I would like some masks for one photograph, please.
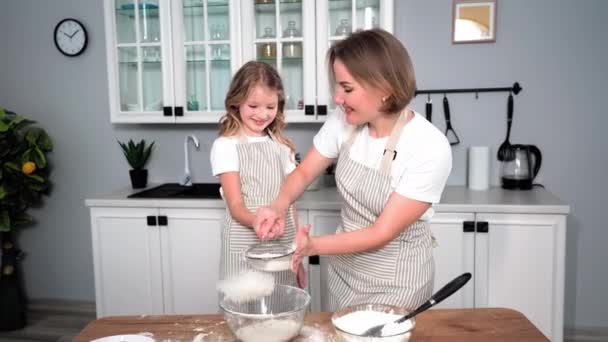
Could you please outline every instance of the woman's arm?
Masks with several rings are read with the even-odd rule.
[[[285,215],[290,205],[296,201],[310,183],[317,177],[331,164],[332,160],[321,155],[313,145],[302,162],[298,165],[294,171],[290,173],[283,184],[277,197],[269,207],[263,207],[258,210],[253,225],[258,235],[263,237],[263,239],[273,239],[282,235],[283,231]]]
[[[219,175],[221,185],[228,208],[233,218],[237,220],[241,225],[248,227],[252,227],[255,216],[255,214],[245,207],[245,206],[240,187],[240,176],[239,172],[226,172]]]
[[[430,203],[410,199],[394,192],[390,196],[385,207],[375,223],[366,228],[351,232],[320,236],[315,236],[309,237],[307,246],[302,246],[300,254],[303,256],[316,255],[324,255],[357,253],[376,250],[385,246],[403,231],[421,217],[426,211],[430,207]]]

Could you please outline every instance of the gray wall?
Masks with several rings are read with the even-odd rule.
[[[608,45],[602,33],[607,31],[608,2],[599,0],[576,1],[526,0],[499,1],[497,42],[492,44],[452,45],[450,41],[452,1],[396,0],[396,34],[407,46],[415,63],[419,88],[443,88],[507,86],[518,80],[525,90],[516,97],[512,142],[537,144],[543,152],[543,166],[538,180],[573,207],[568,222],[566,301],[566,325],[608,327],[608,298],[601,292],[608,287],[606,267],[608,234],[599,206],[608,190],[608,183],[602,176],[608,174],[608,155],[600,149],[608,144],[608,138],[600,130],[608,126],[608,116],[602,111],[603,81],[608,80],[608,72],[603,62],[608,52]],[[156,181],[175,181],[183,169],[182,144],[185,134],[196,134],[203,143],[201,151],[192,156],[194,179],[199,182],[212,181],[207,153],[217,132],[211,125],[112,125],[109,121],[102,6],[101,1],[53,0],[3,0],[0,16],[0,106],[14,110],[38,121],[54,139],[56,151],[52,154],[54,191],[42,208],[34,212],[39,224],[23,231],[20,240],[28,255],[23,264],[29,297],[93,300],[94,294],[89,217],[83,202],[86,197],[126,186],[129,182],[126,163],[116,143],[116,139],[143,138],[156,140],[158,147],[149,166],[151,180]],[[470,94],[450,96],[453,124],[463,142],[454,148],[454,169],[448,184],[464,184],[466,179],[466,146],[488,145],[495,149],[504,138],[506,94],[481,94],[477,100]],[[90,34],[90,45],[85,54],[77,58],[65,58],[57,52],[52,41],[53,26],[64,17],[74,17],[84,22]],[[300,125],[288,129],[301,152],[307,150],[319,125]],[[444,129],[440,106],[441,96],[434,96],[434,123]],[[418,98],[413,106],[422,112],[425,98]]]

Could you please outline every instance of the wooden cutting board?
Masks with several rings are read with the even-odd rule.
[[[531,342],[548,340],[527,318],[517,311],[501,308],[487,308],[483,309],[444,309],[430,310],[417,316],[417,324],[410,341],[414,342],[445,341],[508,341]],[[143,334],[152,337],[157,341],[216,341],[231,342],[236,340],[220,314],[207,315],[119,316],[102,318],[89,323],[85,328],[73,341],[78,342],[87,342],[100,337],[124,334]],[[292,342],[303,342],[340,341],[336,335],[330,320],[331,313],[315,312],[306,314],[305,324],[299,337],[295,338]]]

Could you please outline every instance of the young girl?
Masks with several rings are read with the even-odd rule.
[[[276,70],[266,63],[251,61],[241,67],[232,80],[225,100],[226,114],[220,121],[219,137],[214,141],[210,156],[213,175],[219,176],[224,198],[227,206],[225,227],[222,232],[222,251],[220,267],[220,279],[232,278],[249,268],[244,260],[243,251],[249,246],[264,240],[277,239],[283,243],[292,244],[295,234],[294,207],[289,208],[285,221],[284,231],[269,235],[254,231],[252,225],[257,207],[269,205],[277,195],[286,175],[295,169],[294,146],[291,140],[286,137],[283,131],[286,125],[284,115],[285,96],[282,81]],[[295,286],[296,280],[291,270],[275,273],[276,282]],[[303,269],[301,269],[302,282],[298,276],[298,284],[304,287]]]

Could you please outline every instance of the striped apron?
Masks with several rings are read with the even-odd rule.
[[[286,176],[282,162],[287,156],[283,156],[288,152],[275,140],[249,143],[244,136],[240,136],[237,146],[237,153],[239,161],[240,185],[242,195],[246,208],[255,213],[259,206],[268,206],[278,194],[283,181]],[[244,258],[244,250],[251,245],[260,242],[253,228],[244,226],[231,216],[230,210],[226,207],[226,219],[221,236],[222,244],[221,248],[220,279],[231,278],[246,270],[251,269]],[[293,207],[290,207],[286,216],[285,233],[278,241],[291,244],[295,236],[295,226],[293,214]],[[296,286],[295,274],[290,270],[273,273],[276,283]]]
[[[412,310],[427,300],[432,294],[435,267],[432,252],[433,240],[428,223],[417,221],[405,229],[391,242],[379,250],[367,252],[330,256],[328,270],[329,307],[331,311],[350,305],[369,303],[379,303],[399,306]],[[353,160],[349,156],[350,148],[361,128],[355,129],[341,148],[336,168],[336,184],[343,200],[341,212],[341,223],[335,234],[363,229],[373,224],[381,213],[392,191],[391,187],[390,170],[396,144],[407,121],[407,115],[402,114],[393,129],[385,147],[385,152],[379,170],[375,170]]]

